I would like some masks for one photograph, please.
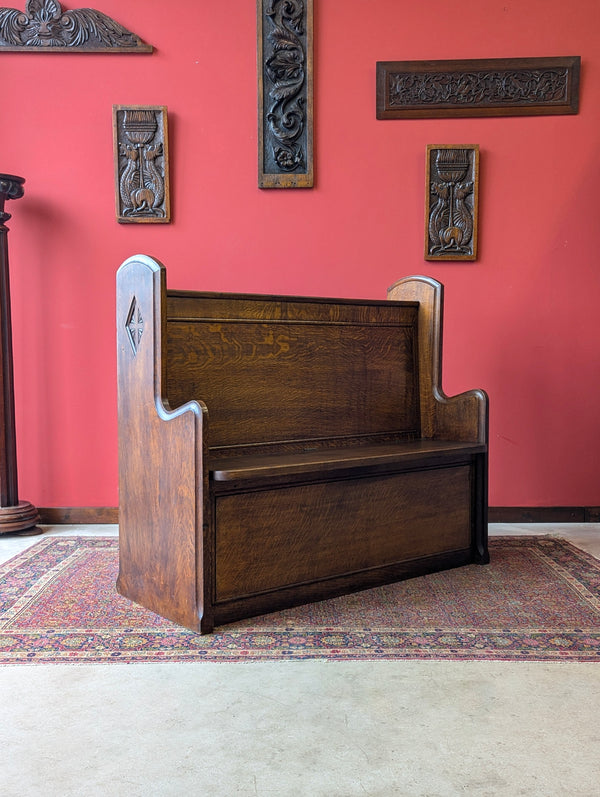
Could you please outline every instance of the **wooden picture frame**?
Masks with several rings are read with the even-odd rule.
[[[425,261],[473,261],[477,259],[478,231],[479,159],[479,145],[427,145],[426,154]]]
[[[313,124],[313,0],[294,2],[287,0],[257,0],[258,122],[258,187],[263,188],[312,188],[314,183]]]
[[[168,126],[167,106],[128,106],[114,105],[113,110],[113,127],[116,215],[119,223],[167,223],[171,222],[170,201]]]
[[[423,61],[394,61],[376,62],[376,114],[379,119],[575,114],[579,108],[579,92],[580,56],[556,57]]]

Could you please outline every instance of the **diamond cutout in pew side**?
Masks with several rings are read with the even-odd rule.
[[[131,304],[129,312],[127,317],[126,328],[133,352],[134,356],[136,355],[140,345],[144,327],[144,323],[143,318],[135,297],[134,297]]]

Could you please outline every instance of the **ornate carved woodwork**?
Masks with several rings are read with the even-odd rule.
[[[17,532],[29,532],[39,521],[39,516],[36,508],[28,502],[19,501],[18,488],[15,419],[10,285],[7,236],[8,232],[5,222],[11,218],[10,214],[4,211],[5,200],[22,198],[24,178],[6,174],[0,174],[0,350],[1,354],[0,375],[0,533]]]
[[[56,0],[27,0],[24,12],[14,8],[0,8],[0,49],[12,52],[115,52],[150,53],[153,48],[145,43],[136,35],[102,12],[89,8],[63,11],[60,3]]]
[[[377,62],[377,84],[376,111],[378,119],[445,117],[578,114],[580,56],[557,58],[482,59],[454,61],[419,61]]]
[[[170,223],[170,206],[167,107],[162,106],[113,106],[116,215],[119,223]]]
[[[258,27],[258,96],[259,188],[279,187],[313,187],[313,0],[257,0]]]
[[[477,252],[478,191],[479,185],[479,145],[427,145],[426,171],[425,260],[476,260]]]

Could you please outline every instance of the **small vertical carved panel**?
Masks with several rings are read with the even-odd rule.
[[[163,106],[113,106],[116,215],[119,223],[170,223],[170,213],[169,170],[167,108]]]
[[[425,251],[425,260],[475,260],[477,256],[479,171],[479,145],[427,145],[426,174]]]
[[[278,188],[313,187],[313,0],[257,0],[258,98],[258,153],[259,167],[258,184],[260,188]]]

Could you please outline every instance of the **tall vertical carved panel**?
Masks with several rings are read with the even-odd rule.
[[[163,106],[113,106],[116,215],[119,223],[170,223],[170,202],[167,109]]]
[[[314,179],[313,160],[313,0],[257,0],[258,68],[258,118],[259,170],[258,183],[260,188],[275,188],[312,187]]]
[[[425,251],[425,260],[475,260],[477,255],[478,202],[479,180],[479,145],[427,145],[426,174]]]

